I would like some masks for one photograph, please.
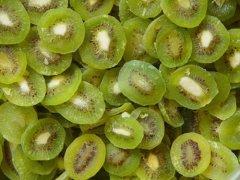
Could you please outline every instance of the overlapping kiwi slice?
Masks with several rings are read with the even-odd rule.
[[[210,103],[215,96],[216,96],[218,92],[217,85],[212,75],[204,69],[198,66],[194,65],[187,65],[177,69],[177,70],[172,73],[169,79],[168,86],[170,96],[171,96],[181,105],[190,109],[198,109]]]
[[[129,98],[132,101],[136,103],[144,106],[147,105],[153,105],[159,102],[162,98],[166,90],[166,86],[161,74],[154,66],[149,63],[137,60],[133,60],[124,64],[119,73],[118,79],[118,83],[122,94]]]
[[[84,70],[83,73],[83,77],[82,75],[83,80],[90,83],[91,84],[97,86],[95,87],[99,87],[99,85],[100,85],[105,72],[104,70],[99,70],[91,68],[88,68]]]
[[[81,17],[78,13],[68,8],[59,8],[55,9],[52,9],[43,14],[43,15],[39,21],[38,26],[38,31],[41,41],[43,45],[47,49],[52,52],[63,54],[74,52],[79,48],[83,41],[84,40],[85,30]]]
[[[206,17],[199,26],[190,30],[190,32],[193,44],[193,50],[191,58],[193,60],[200,63],[211,63],[216,61],[223,56],[223,55],[228,48],[230,41],[230,37],[228,32],[224,25],[221,23],[219,19],[213,16],[206,16]]]
[[[106,149],[105,145],[101,139],[97,136],[93,134],[84,134],[74,140],[68,147],[64,156],[64,166],[68,176],[71,178],[76,179],[88,179],[96,174],[100,169],[104,163],[106,153]]]
[[[130,113],[135,109],[132,103],[128,102],[127,102],[122,105],[118,107],[114,108],[110,108],[106,109],[106,114],[109,116],[113,116],[126,112],[126,113]]]
[[[119,13],[118,15],[122,23],[126,22],[125,21],[135,17],[135,15],[131,12],[127,3],[127,0],[120,0],[119,5]]]

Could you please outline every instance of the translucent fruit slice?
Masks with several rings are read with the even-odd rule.
[[[130,10],[127,3],[127,0],[120,0],[119,5],[119,13],[118,15],[120,19],[120,21],[124,23],[125,21],[135,17],[135,16]]]
[[[88,67],[87,69],[83,71],[83,75],[82,77],[84,81],[88,82],[93,85],[97,87],[99,87],[99,85],[100,85],[105,72],[104,70],[99,70],[91,68]]]
[[[106,109],[106,114],[109,116],[114,116],[125,112],[130,113],[135,109],[132,103],[128,102],[126,103],[125,103],[121,106],[114,108]]]

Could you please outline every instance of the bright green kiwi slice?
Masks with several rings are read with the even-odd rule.
[[[135,17],[135,16],[130,10],[127,3],[127,0],[120,0],[119,5],[119,13],[118,15],[120,19],[120,21],[124,23],[126,21],[130,19]]]
[[[210,103],[215,96],[216,96],[218,92],[217,85],[212,75],[204,69],[198,66],[194,65],[187,65],[178,69],[172,73],[169,79],[168,86],[169,91],[170,95],[171,96],[181,105],[190,109],[198,109]]]
[[[206,14],[208,5],[208,1],[206,0],[197,0],[199,1],[193,0],[163,0],[165,1],[161,1],[161,6],[165,15],[173,22],[179,26],[188,28],[192,28],[198,26],[204,18]]]
[[[239,165],[238,160],[235,154],[229,149],[220,143],[212,141],[209,141],[209,142],[211,149],[211,160],[210,164],[203,174],[204,176],[210,179],[217,180],[223,180],[228,179],[230,174],[234,172],[238,167]]]
[[[145,107],[140,107],[136,109],[131,113],[131,116],[139,121],[139,122],[143,128],[144,134],[142,141],[138,147],[142,149],[152,149],[159,145],[161,142],[163,138],[165,132],[164,127],[164,122],[162,117],[159,112],[153,109]]]
[[[34,121],[37,121],[37,114],[33,107],[20,107],[12,104],[8,102],[6,102],[0,106],[0,132],[6,140],[12,143],[16,144],[20,144],[21,140],[21,136],[24,132],[26,128],[29,124],[30,123]]]
[[[136,103],[144,106],[147,105],[153,105],[159,102],[162,98],[166,90],[166,86],[161,74],[154,66],[149,63],[137,60],[133,60],[124,64],[119,73],[118,80],[118,82],[121,92],[132,101]]]
[[[37,23],[38,25],[39,20],[43,14],[47,11],[51,9],[62,7],[65,7],[65,9],[68,5],[68,0],[20,0],[27,11],[30,18],[31,23],[36,25]]]
[[[77,91],[80,84],[82,80],[82,75],[81,71],[77,66],[73,64],[71,67],[61,74],[59,75],[48,77],[44,78],[46,79],[47,89],[46,95],[43,101],[41,102],[45,105],[58,105],[63,103],[69,100],[75,93]]]
[[[83,75],[82,77],[84,81],[88,82],[93,85],[97,87],[100,85],[105,72],[104,70],[99,70],[91,68],[88,67],[88,68],[83,71]]]
[[[135,172],[138,167],[140,163],[141,156],[140,151],[139,149],[130,150],[126,149],[123,149],[116,147],[110,143],[109,142],[106,146],[106,156],[104,165],[104,169],[111,174],[119,176],[127,176],[131,175]]]
[[[112,8],[113,8],[114,0],[84,0],[86,1],[80,0],[82,1],[76,0],[70,0],[70,4],[73,8],[74,10],[80,14],[83,19],[83,20],[87,20],[91,18],[92,17],[96,16],[109,14]]]
[[[74,52],[79,48],[83,41],[84,40],[85,30],[81,17],[78,13],[68,8],[58,8],[56,9],[52,9],[43,14],[43,15],[39,21],[38,26],[38,32],[42,43],[44,47],[50,51],[57,53],[65,54],[69,53]]]
[[[25,10],[23,6],[19,0],[10,0],[12,1],[6,0],[1,0],[0,15],[0,44],[15,44],[19,43],[23,41],[27,35],[30,29],[30,20],[26,10]]]
[[[88,179],[96,174],[100,169],[104,163],[106,153],[106,149],[105,145],[101,139],[97,136],[93,134],[84,134],[74,140],[68,147],[65,153],[64,158],[64,164],[67,174],[70,178],[77,179]]]
[[[62,104],[55,106],[56,111],[59,113],[65,118],[70,121],[77,124],[93,124],[98,122],[102,116],[105,110],[105,104],[102,93],[94,86],[84,81],[83,81],[80,86],[79,88],[72,98],[66,102]]]
[[[208,167],[210,162],[211,154],[210,146],[207,140],[202,136],[196,133],[187,133],[180,135],[173,143],[170,152],[170,154],[173,165],[178,172],[184,176],[188,177],[192,177],[200,174],[204,172]]]
[[[190,32],[193,44],[193,51],[192,53],[191,60],[193,60],[200,63],[211,63],[216,61],[223,56],[223,55],[228,48],[230,41],[230,37],[228,32],[224,25],[223,25],[219,19],[213,16],[206,16],[206,17],[199,26],[190,30]]]
[[[33,69],[40,74],[48,76],[55,75],[59,74],[66,70],[71,64],[72,60],[72,55],[70,54],[63,55],[58,53],[53,53],[46,49],[40,41],[40,39],[36,27],[32,27],[30,31],[30,32],[25,40],[21,45],[24,49],[27,57],[28,65]]]
[[[47,160],[54,159],[60,153],[63,148],[65,138],[65,134],[66,134],[64,129],[59,122],[52,118],[46,118],[30,123],[29,125],[23,134],[21,138],[21,143],[24,154],[30,159],[33,160]]]
[[[138,16],[142,18],[152,18],[156,17],[160,13],[162,9],[160,5],[161,0],[131,0],[127,0],[127,3],[129,7],[131,12],[137,16]]]
[[[19,81],[23,75],[26,69],[27,64],[27,60],[26,55],[20,48],[11,46],[1,46],[0,49],[0,83],[9,84]]]
[[[2,88],[4,95],[7,99],[10,102],[19,106],[32,106],[37,104],[41,102],[43,99],[45,95],[46,91],[46,86],[44,77],[33,70],[29,68],[28,69],[26,73],[25,71],[25,74],[20,81],[17,82],[9,85],[4,85]]]
[[[109,116],[114,116],[125,112],[130,113],[134,110],[134,107],[132,103],[128,102],[127,102],[122,105],[118,107],[114,108],[110,108],[106,109],[106,114]]]
[[[120,68],[112,68],[114,69],[107,70],[104,75],[102,81],[100,85],[100,91],[103,93],[104,99],[107,103],[113,106],[119,106],[123,104],[128,101],[126,97],[122,94],[120,88],[119,89],[118,76]]]
[[[103,16],[98,16],[90,19],[85,22],[86,36],[82,46],[81,47],[79,52],[83,62],[89,66],[96,69],[105,69],[113,67],[117,65],[120,61],[123,55],[125,48],[126,43],[126,39],[124,31],[119,21],[112,16],[102,15]]]
[[[133,149],[137,147],[141,142],[143,138],[144,134],[144,132],[143,128],[139,122],[132,117],[127,113],[123,113],[120,115],[114,116],[110,118],[110,120],[106,122],[104,131],[106,136],[111,143],[115,146],[124,149]]]

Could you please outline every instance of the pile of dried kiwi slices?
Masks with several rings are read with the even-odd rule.
[[[183,180],[187,179],[200,180],[231,180],[240,179],[236,174],[240,164],[240,18],[240,0],[0,0],[0,179],[23,180],[99,180]]]

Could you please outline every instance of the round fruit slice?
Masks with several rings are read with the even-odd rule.
[[[69,53],[74,52],[79,48],[83,41],[84,40],[85,30],[81,17],[79,14],[72,10],[67,8],[59,8],[57,9],[53,9],[46,12],[41,18],[38,24],[38,31],[40,38],[42,41],[44,47],[49,50],[56,53],[65,54]]]
[[[68,147],[64,156],[64,166],[69,177],[75,179],[88,179],[93,176],[99,171],[102,166],[104,162],[106,153],[106,149],[105,145],[101,139],[97,136],[93,134],[85,134],[75,139]]]
[[[56,105],[61,104],[69,100],[75,93],[77,91],[80,84],[82,80],[82,75],[81,71],[77,66],[73,64],[70,68],[63,73],[62,74],[50,77],[46,77],[47,91],[46,95],[43,101],[41,102],[45,105]]]
[[[128,20],[135,17],[135,15],[131,12],[129,6],[128,8],[127,0],[120,0],[119,5],[119,12],[118,16],[119,16],[121,22],[123,23]]]
[[[97,69],[105,69],[113,67],[117,65],[120,61],[123,55],[125,48],[126,43],[126,39],[123,28],[121,26],[120,22],[112,16],[103,15],[92,18],[85,22],[86,32],[86,36],[83,44],[81,47],[79,52],[83,62],[87,64],[91,67]]]
[[[211,154],[210,146],[208,142],[205,138],[200,135],[196,133],[187,133],[180,135],[173,143],[171,149],[170,154],[173,165],[178,172],[184,176],[188,177],[192,177],[200,174],[204,172],[208,167],[210,162]]]
[[[123,113],[122,115],[118,115],[110,118],[110,120],[106,122],[104,131],[106,136],[111,143],[115,146],[124,149],[133,149],[137,147],[141,142],[143,138],[144,135],[143,128],[139,122],[133,118],[127,113]]]
[[[161,1],[161,6],[165,15],[173,22],[179,26],[188,28],[192,28],[198,26],[204,18],[206,14],[208,5],[208,1],[206,0],[200,0],[196,1],[192,0],[163,0],[165,1]]]
[[[139,165],[141,156],[140,152],[138,149],[130,150],[121,149],[117,147],[116,147],[110,143],[106,145],[106,157],[104,165],[104,169],[111,174],[119,176],[127,176],[132,174],[135,173],[135,172]]]
[[[26,10],[25,10],[23,6],[19,0],[10,0],[12,1],[6,0],[1,0],[0,15],[0,44],[15,44],[19,43],[23,41],[27,35],[30,29],[30,20]]]
[[[162,98],[166,90],[166,86],[161,74],[154,66],[149,63],[148,63],[141,61],[136,60],[132,60],[124,64],[119,73],[118,82],[121,92],[132,101],[136,103],[144,106],[147,105],[153,105],[159,102]]]
[[[41,119],[37,121],[32,122],[27,128],[23,134],[21,138],[21,143],[23,151],[26,156],[32,160],[48,160],[53,159],[62,151],[65,139],[66,134],[64,129],[59,122],[54,119],[50,118],[44,118],[46,119]]]
[[[106,114],[109,116],[114,116],[125,112],[130,113],[134,110],[134,105],[133,107],[132,103],[128,102],[126,103],[125,103],[121,106],[114,108],[110,109],[106,109]]]
[[[190,109],[198,109],[210,103],[212,100],[218,93],[217,85],[212,75],[204,69],[198,66],[194,65],[187,65],[178,69],[172,73],[169,79],[168,86],[169,94],[181,105]]]
[[[228,48],[230,41],[230,37],[228,32],[224,25],[215,17],[211,16],[206,16],[206,17],[202,23],[197,27],[192,29],[191,30],[190,32],[193,44],[193,50],[191,58],[191,60],[193,60],[200,63],[211,63],[216,61],[223,56],[223,55]]]
[[[84,81],[83,81],[80,86],[78,90],[72,98],[66,102],[62,104],[55,106],[56,111],[59,113],[66,119],[74,123],[79,124],[93,124],[98,122],[103,115],[103,114],[105,110],[105,104],[102,93],[94,86]]]
[[[88,82],[93,85],[97,87],[99,87],[99,85],[100,85],[105,72],[104,70],[99,70],[91,68],[87,68],[87,69],[83,71],[83,75],[82,77],[84,81]]]

